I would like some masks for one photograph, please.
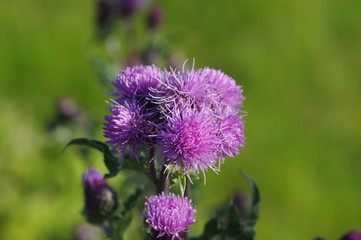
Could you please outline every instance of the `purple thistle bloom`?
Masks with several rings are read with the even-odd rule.
[[[361,233],[360,233],[356,231],[352,231],[348,233],[343,236],[340,240],[361,240]]]
[[[217,133],[217,126],[210,115],[203,111],[201,112],[193,111],[184,107],[173,109],[172,116],[168,117],[166,123],[160,133],[158,134],[159,138],[158,144],[161,148],[158,154],[162,155],[166,162],[182,167],[185,173],[192,170],[198,174],[200,170],[204,172],[209,166],[212,170],[216,170],[214,166],[218,159],[217,151],[219,151],[220,139]]]
[[[163,73],[160,69],[154,66],[148,66],[138,65],[140,66],[128,67],[118,75],[117,80],[112,83],[116,88],[112,95],[117,97],[117,101],[122,104],[127,101],[138,101],[140,105],[144,104],[146,100],[150,95],[153,89],[160,89],[160,84],[159,82],[162,77]]]
[[[142,147],[147,144],[148,137],[148,133],[150,132],[152,127],[147,120],[148,114],[142,114],[142,108],[133,103],[122,105],[115,103],[110,109],[112,115],[108,116],[105,116],[104,131],[105,131],[104,136],[110,139],[107,143],[113,147],[118,150],[124,155],[127,147],[129,148],[131,155],[137,158],[139,157]]]
[[[113,213],[117,206],[117,197],[114,191],[108,185],[99,171],[95,169],[88,169],[82,176],[82,181],[84,190],[86,214],[89,221],[93,223],[102,223],[106,218],[108,216]]]
[[[243,102],[245,98],[243,97],[242,93],[243,91],[240,86],[236,85],[235,80],[230,77],[222,72],[221,71],[209,68],[199,69],[198,73],[201,77],[206,82],[207,86],[210,90],[217,107],[218,106],[221,109],[226,109],[230,110],[234,113],[240,112],[238,108],[243,106]]]
[[[168,194],[163,193],[156,196],[152,196],[147,199],[145,206],[147,212],[142,214],[146,218],[146,222],[158,233],[158,238],[159,238],[165,235],[171,237],[172,240],[176,239],[182,240],[181,234],[185,232],[189,229],[189,225],[196,223],[195,218],[196,211],[191,202],[187,197],[178,196],[172,193]]]
[[[244,123],[245,121],[241,119],[243,116],[236,115],[232,115],[220,120],[220,125],[219,129],[221,137],[222,144],[221,145],[222,152],[221,154],[223,158],[223,159],[227,156],[231,157],[235,156],[239,154],[240,150],[239,148],[244,146],[245,142],[244,127]]]

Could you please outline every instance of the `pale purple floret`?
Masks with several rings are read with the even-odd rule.
[[[202,75],[198,72],[193,70],[187,71],[177,71],[173,70],[164,75],[164,79],[161,80],[161,86],[163,87],[158,90],[154,91],[153,95],[155,95],[154,101],[163,107],[163,108],[168,110],[173,108],[177,104],[182,104],[187,105],[192,108],[197,108],[199,109],[202,104],[207,110],[207,107],[212,101],[207,84],[203,80]]]
[[[238,155],[241,150],[239,149],[244,146],[245,142],[244,127],[244,123],[245,121],[241,118],[244,116],[236,115],[231,115],[219,121],[220,125],[219,128],[221,139],[221,156],[223,160],[227,157],[232,157]]]
[[[165,162],[176,165],[183,168],[184,173],[191,171],[198,173],[201,171],[203,172],[208,168],[216,170],[214,166],[218,160],[218,154],[220,143],[220,137],[218,134],[218,127],[211,115],[203,111],[199,112],[194,110],[190,110],[186,108],[174,108],[171,116],[168,117],[162,129],[158,135],[158,144],[161,148],[158,154],[163,155]]]
[[[154,229],[158,233],[157,237],[159,238],[165,235],[172,238],[172,240],[177,239],[182,240],[181,234],[185,232],[189,229],[189,225],[196,223],[195,219],[196,211],[191,202],[187,197],[183,197],[176,195],[172,193],[168,194],[162,193],[162,194],[155,196],[148,197],[148,198],[145,204],[146,213],[141,214],[146,218],[146,222],[150,225],[150,228]]]
[[[243,97],[242,93],[243,91],[240,86],[237,85],[234,79],[229,76],[218,70],[213,69],[209,68],[199,69],[197,73],[207,85],[208,91],[210,91],[214,104],[219,109],[224,113],[226,111],[233,113],[239,112],[238,108],[243,106],[243,102],[245,98]]]
[[[125,103],[125,106],[115,103],[110,109],[110,111],[113,114],[109,116],[105,116],[104,131],[104,137],[111,139],[106,142],[113,147],[118,150],[124,155],[127,147],[129,147],[130,153],[134,157],[138,158],[142,148],[148,141],[148,135],[150,132],[152,127],[147,120],[147,115],[141,113],[143,108],[133,103]]]
[[[160,88],[160,79],[162,78],[163,72],[158,68],[154,66],[148,66],[138,65],[140,66],[128,67],[121,72],[121,73],[113,83],[116,89],[111,95],[115,96],[117,101],[122,104],[127,101],[136,101],[138,104],[143,105],[148,97],[150,97],[151,90],[155,90]]]

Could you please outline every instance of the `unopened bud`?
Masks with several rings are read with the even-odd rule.
[[[242,217],[248,217],[249,213],[249,200],[246,194],[244,193],[240,193],[238,192],[234,194],[232,200],[233,204],[238,208],[238,210]]]
[[[150,29],[154,29],[158,27],[162,22],[164,19],[164,12],[162,8],[158,6],[156,6],[151,8],[149,13],[148,16],[148,25]]]
[[[128,17],[132,15],[142,6],[148,1],[146,0],[116,0],[116,6],[118,10],[121,17]]]
[[[94,169],[88,169],[86,173],[83,174],[82,178],[83,188],[84,186],[85,204],[86,215],[89,222],[101,224],[109,216],[114,212],[118,205],[116,193],[114,191],[106,182],[100,172]]]
[[[80,111],[78,106],[72,98],[66,97],[61,97],[57,102],[57,109],[58,119],[60,122],[64,122],[68,121],[73,120],[79,115]]]
[[[112,15],[112,6],[110,2],[105,0],[99,0],[97,4],[97,21],[98,25],[102,28],[103,27],[110,22]]]
[[[339,239],[342,240],[361,240],[361,233],[360,233],[356,231],[352,231],[346,234],[341,238]]]

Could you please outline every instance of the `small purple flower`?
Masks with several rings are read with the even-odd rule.
[[[177,165],[179,167],[183,167],[183,171],[186,173],[192,170],[197,173],[201,171],[205,171],[208,167],[214,170],[216,170],[214,166],[218,160],[218,156],[217,152],[220,144],[220,138],[217,134],[217,125],[209,114],[203,111],[199,112],[190,109],[183,106],[178,108],[173,109],[172,115],[167,118],[166,123],[160,133],[158,134],[159,138],[158,144],[161,148],[158,154],[162,155],[166,162]]]
[[[245,98],[243,97],[242,93],[243,91],[240,86],[236,85],[235,80],[230,77],[222,72],[221,71],[209,68],[206,68],[198,70],[198,74],[206,83],[210,91],[216,106],[222,109],[232,110],[230,111],[234,113],[240,112],[238,108],[243,106],[243,102]]]
[[[138,65],[140,66],[128,67],[123,71],[121,73],[113,83],[117,90],[112,93],[113,96],[117,97],[117,101],[122,104],[127,101],[137,101],[137,103],[141,105],[145,103],[153,89],[160,89],[160,79],[162,78],[163,72],[155,66],[148,66]]]
[[[339,239],[342,240],[361,240],[361,233],[360,233],[356,231],[352,231],[346,234],[341,238]]]
[[[232,115],[220,120],[220,125],[219,129],[221,138],[222,145],[221,143],[221,155],[223,159],[228,156],[231,157],[238,155],[241,150],[239,148],[243,147],[245,143],[244,126],[244,122],[246,121],[242,120],[242,118],[244,116],[236,115]]]
[[[196,223],[195,219],[196,211],[191,202],[187,197],[178,196],[172,193],[168,194],[163,193],[156,196],[152,196],[147,199],[145,206],[147,212],[142,214],[146,218],[146,222],[158,233],[158,238],[159,238],[165,235],[171,237],[172,240],[176,239],[182,240],[181,234],[185,232],[189,229],[189,225]]]
[[[90,222],[95,223],[102,223],[106,218],[108,216],[113,213],[117,206],[117,197],[114,191],[108,185],[104,179],[100,172],[95,169],[89,169],[82,175],[82,181],[84,190],[85,202],[85,208],[87,217]]]
[[[110,109],[112,115],[108,116],[105,116],[104,131],[105,131],[104,136],[110,139],[107,143],[113,147],[118,150],[124,155],[127,147],[129,147],[130,152],[132,156],[138,158],[143,146],[147,144],[148,137],[148,133],[151,131],[152,127],[147,120],[148,115],[142,113],[142,108],[133,103],[125,103],[125,106],[115,103]]]

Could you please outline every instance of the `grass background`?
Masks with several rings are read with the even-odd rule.
[[[167,1],[157,1],[166,9],[166,20],[160,34],[168,39],[172,50],[183,53],[189,59],[195,58],[197,67],[208,66],[223,70],[244,87],[248,141],[243,153],[237,158],[226,161],[219,176],[208,173],[207,185],[198,187],[202,201],[197,202],[200,221],[193,233],[201,232],[206,217],[210,216],[217,205],[226,201],[232,191],[242,185],[237,169],[245,170],[256,179],[262,193],[261,216],[256,228],[258,240],[308,240],[319,235],[331,240],[353,228],[361,230],[361,69],[361,26],[360,18],[361,2],[354,0],[312,0],[296,1],[274,0],[233,1],[201,0]],[[74,150],[61,153],[64,142],[56,140],[46,131],[46,124],[55,112],[55,100],[64,95],[73,97],[95,122],[97,139],[102,139],[101,132],[102,117],[106,112],[106,87],[100,85],[96,74],[89,60],[89,49],[93,46],[94,24],[94,1],[13,0],[3,2],[0,11],[0,200],[0,239],[72,239],[73,226],[83,221],[80,211],[82,206],[80,176],[87,166],[96,166],[104,170],[99,160],[100,154],[92,152],[87,163]],[[85,133],[79,130],[71,136],[82,137]],[[130,233],[127,239],[134,239]]]

